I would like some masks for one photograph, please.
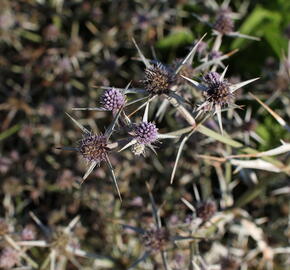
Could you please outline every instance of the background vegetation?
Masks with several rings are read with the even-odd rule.
[[[207,23],[214,22],[216,14],[210,1],[123,1],[2,0],[0,14],[0,214],[0,241],[1,247],[0,264],[3,268],[32,269],[128,269],[147,249],[151,256],[137,265],[135,269],[163,269],[164,263],[159,253],[150,250],[135,228],[149,229],[154,221],[149,189],[155,199],[162,224],[173,235],[197,237],[166,246],[168,269],[289,269],[290,204],[289,135],[290,104],[289,75],[290,4],[289,0],[265,1],[230,1],[232,12],[239,12],[239,19],[235,21],[235,30],[244,34],[259,37],[260,41],[225,36],[220,51],[227,53],[239,50],[223,61],[228,68],[227,76],[232,83],[259,77],[261,79],[239,90],[236,103],[245,107],[223,113],[223,119],[226,142],[215,135],[220,133],[215,117],[209,119],[204,125],[215,131],[214,135],[195,132],[187,142],[180,159],[173,184],[169,182],[181,139],[163,141],[157,145],[157,157],[149,150],[146,156],[135,157],[129,150],[110,155],[123,199],[122,204],[113,186],[108,168],[102,163],[81,186],[82,177],[86,169],[86,162],[75,152],[58,150],[57,147],[73,145],[82,138],[82,134],[66,115],[67,111],[83,125],[103,132],[113,119],[109,112],[83,111],[72,111],[72,107],[97,107],[103,86],[125,87],[131,81],[131,87],[142,87],[144,68],[132,40],[133,36],[147,58],[154,58],[154,54],[165,64],[172,64],[175,60],[184,58],[197,40],[207,33],[205,40],[210,48],[213,42],[212,29]],[[236,166],[227,156],[245,154],[247,146],[259,152],[273,149],[282,145],[282,140],[286,146],[281,154],[267,157],[276,167],[276,171],[265,166],[260,170],[256,167]],[[170,108],[158,126],[161,133],[169,132],[187,126],[174,109]],[[198,217],[189,209],[187,201],[197,209],[202,202],[210,200],[218,206],[210,220],[197,225]],[[250,92],[267,104],[276,113],[275,117],[251,96]],[[198,66],[205,55],[196,55],[192,66]],[[155,120],[156,108],[151,108],[150,119]],[[246,139],[252,131],[259,139]],[[238,160],[252,160],[252,157],[239,157]],[[230,138],[241,144],[231,143]],[[196,96],[193,103],[200,102]]]

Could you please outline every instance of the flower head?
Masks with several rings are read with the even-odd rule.
[[[124,106],[126,99],[124,94],[119,90],[113,88],[105,91],[101,97],[101,103],[104,109],[108,111],[116,111],[120,109],[120,108]]]
[[[170,236],[169,231],[165,228],[152,228],[152,229],[145,231],[143,235],[142,236],[142,240],[145,247],[149,252],[156,252],[164,250],[165,246],[166,247],[170,240]]]
[[[107,147],[108,143],[107,137],[103,135],[91,135],[83,138],[79,143],[79,151],[86,160],[90,161],[94,161],[98,163],[98,165],[101,161],[105,160],[108,152],[109,148]]]
[[[158,134],[158,130],[155,124],[151,122],[144,122],[146,121],[142,122],[138,125],[135,128],[135,137],[138,143],[143,144],[150,144],[157,140]]]
[[[145,145],[140,143],[136,143],[132,145],[131,150],[134,155],[139,156],[140,156],[140,155],[145,153]]]
[[[203,78],[204,81],[207,87],[206,88],[206,92],[205,90],[204,95],[209,106],[205,107],[205,109],[211,109],[217,105],[221,107],[223,107],[231,103],[234,97],[234,96],[230,89],[230,85],[227,80],[221,80],[221,79],[220,75],[216,72],[208,72]]]
[[[222,34],[228,34],[233,32],[234,28],[234,23],[230,13],[228,10],[223,10],[218,13],[218,14],[215,22],[213,26],[213,28],[217,31]]]
[[[169,91],[171,86],[174,82],[175,80],[175,76],[172,71],[160,63],[159,63],[151,65],[149,68],[146,68],[145,73],[145,78],[143,81],[144,85],[145,83],[145,88],[150,94],[155,95],[167,94]]]

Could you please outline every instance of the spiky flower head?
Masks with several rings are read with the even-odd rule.
[[[139,144],[150,144],[157,140],[158,134],[158,130],[155,124],[151,122],[147,122],[145,121],[143,122],[142,122],[138,125],[135,128],[135,138]]]
[[[201,218],[204,222],[207,221],[216,213],[217,209],[216,203],[213,201],[209,200],[207,201],[201,202],[197,205],[196,209],[197,217]]]
[[[90,135],[86,137],[84,137],[79,143],[78,151],[79,149],[79,151],[86,160],[90,161],[94,161],[98,163],[106,159],[107,154],[109,150],[107,137],[104,135]]]
[[[152,65],[145,70],[145,78],[143,81],[146,90],[152,95],[156,95],[167,94],[175,80],[175,76],[173,72],[171,70],[160,63],[158,63]]]
[[[20,256],[17,250],[13,249],[14,248],[7,247],[2,250],[0,257],[0,268],[6,269],[10,269],[20,262]]]
[[[227,80],[221,79],[220,75],[216,72],[208,72],[203,78],[203,79],[207,86],[206,90],[204,93],[204,95],[208,104],[211,110],[215,105],[220,105],[218,106],[223,107],[231,103],[234,97],[230,89],[230,85]]]
[[[103,94],[100,99],[103,109],[107,110],[108,111],[116,111],[120,109],[120,108],[124,106],[126,100],[125,96],[120,90],[113,88],[109,89],[107,89]]]
[[[234,23],[229,12],[224,10],[218,14],[215,22],[213,26],[213,28],[217,31],[222,34],[228,34],[234,31]]]
[[[152,229],[145,231],[145,232],[142,236],[142,241],[147,251],[152,252],[156,252],[164,250],[170,241],[170,236],[169,231],[165,228],[152,228]]]

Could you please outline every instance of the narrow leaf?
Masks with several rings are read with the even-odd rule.
[[[83,132],[89,134],[89,135],[92,133],[81,124],[66,112],[66,115],[80,128]]]
[[[113,181],[119,197],[121,202],[122,202],[122,198],[120,192],[117,181],[112,165],[108,157],[106,158],[108,159],[106,159],[110,170]]]
[[[83,179],[82,183],[83,183],[93,170],[98,163],[95,161],[91,162],[91,163],[86,172],[84,176],[83,175]]]

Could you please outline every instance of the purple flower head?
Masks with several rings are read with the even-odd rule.
[[[103,135],[91,135],[82,139],[79,144],[79,151],[86,160],[90,161],[94,161],[98,163],[106,159],[107,154],[109,150],[108,146],[107,148],[108,142],[107,137]]]
[[[125,100],[125,95],[120,91],[116,89],[112,88],[107,90],[106,90],[101,97],[101,103],[103,108],[108,111],[115,111],[119,110],[122,106],[124,106],[126,99]]]
[[[135,131],[136,136],[135,137],[139,144],[148,144],[152,143],[157,140],[158,133],[158,129],[157,129],[155,124],[150,122],[141,122],[140,124],[136,126]]]
[[[222,34],[228,34],[234,31],[234,23],[231,17],[231,14],[227,11],[223,11],[219,13],[213,26],[213,28],[217,31]]]
[[[208,72],[203,78],[204,81],[208,84],[218,84],[220,81],[220,75],[216,72]]]
[[[234,97],[230,90],[230,85],[227,80],[220,80],[220,75],[216,72],[208,72],[203,78],[207,86],[207,90],[203,93],[208,103],[213,105],[219,105],[222,107],[231,103],[232,103],[233,97]]]

